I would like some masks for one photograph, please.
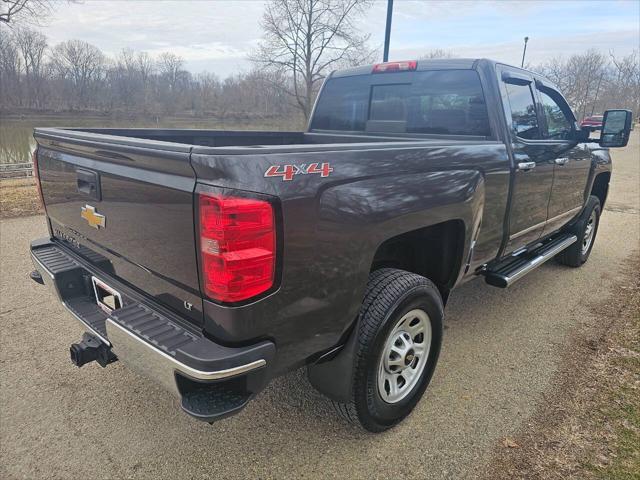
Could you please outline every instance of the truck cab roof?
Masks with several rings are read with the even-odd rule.
[[[494,66],[498,64],[504,65],[514,69],[520,70],[538,78],[543,78],[540,74],[515,66],[506,64],[495,60],[484,58],[442,58],[438,59],[427,59],[415,60],[417,65],[414,71],[439,70],[447,70],[476,69],[480,63],[486,66]],[[329,76],[334,78],[370,74],[378,63],[374,64],[370,64],[335,71]],[[393,61],[387,63],[393,63]]]
[[[417,60],[417,66],[416,71],[430,70],[461,69],[474,69],[477,62],[481,61],[489,63],[498,63],[494,61],[486,59],[462,58],[448,58],[446,59],[433,59]],[[369,64],[356,67],[335,71],[330,75],[333,77],[341,77],[370,74],[376,64]]]

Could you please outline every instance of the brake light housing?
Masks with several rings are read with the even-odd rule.
[[[270,202],[260,199],[205,193],[199,193],[199,223],[202,287],[205,295],[215,301],[229,303],[245,301],[269,290],[274,284],[276,260],[276,234],[274,208]]]
[[[393,72],[414,71],[417,69],[417,60],[411,60],[409,61],[400,61],[388,62],[376,64],[373,67],[372,73],[389,73]]]

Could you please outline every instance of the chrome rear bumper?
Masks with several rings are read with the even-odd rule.
[[[245,374],[259,368],[266,366],[266,360],[258,359],[248,363],[220,370],[206,371],[196,369],[178,361],[174,358],[153,346],[111,319],[106,318],[106,328],[108,337],[112,342],[112,349],[119,359],[125,363],[132,369],[145,376],[154,379],[179,396],[180,392],[176,388],[175,374],[178,372],[186,377],[204,382],[220,380],[239,375]]]
[[[95,268],[67,247],[49,239],[31,242],[31,255],[34,266],[48,287],[52,288],[62,303],[87,331],[109,346],[118,359],[134,370],[157,382],[181,399],[182,408],[190,414],[200,419],[211,421],[241,409],[252,396],[264,387],[268,378],[268,367],[275,354],[275,345],[268,341],[245,347],[232,348],[215,343],[165,309]],[[123,307],[108,314],[99,307],[86,279],[92,276],[97,277],[118,291],[122,297]]]

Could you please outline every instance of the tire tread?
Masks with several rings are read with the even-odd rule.
[[[586,258],[582,258],[582,240],[584,233],[584,227],[592,211],[596,208],[600,208],[600,202],[597,196],[591,195],[588,199],[582,214],[579,219],[568,231],[574,234],[578,237],[578,241],[555,256],[558,262],[563,265],[573,267],[579,267],[587,261],[596,238],[597,230],[598,225],[596,225],[596,229],[590,250],[587,254]],[[598,223],[600,217],[601,211],[598,217]]]
[[[428,287],[437,299],[441,299],[439,290],[431,281],[422,276],[402,270],[391,268],[383,268],[370,273],[367,288],[360,312],[358,317],[357,334],[358,347],[355,354],[355,373],[354,384],[358,384],[365,374],[365,369],[359,366],[370,360],[369,355],[374,354],[368,348],[387,314],[402,297],[404,293],[416,286]],[[355,392],[348,403],[332,401],[335,410],[343,419],[352,424],[360,426],[370,431],[380,431],[385,430],[374,424],[366,422],[364,414],[359,412]],[[443,308],[440,300],[440,307]]]

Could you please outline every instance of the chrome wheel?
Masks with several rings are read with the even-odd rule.
[[[582,244],[581,254],[584,255],[588,252],[593,240],[596,225],[597,217],[595,209],[591,214],[586,225],[584,234]]]
[[[397,403],[406,397],[419,381],[425,368],[429,354],[432,337],[431,321],[427,313],[420,309],[414,309],[404,315],[397,323],[390,333],[384,346],[378,368],[378,390],[381,397],[386,403]]]

